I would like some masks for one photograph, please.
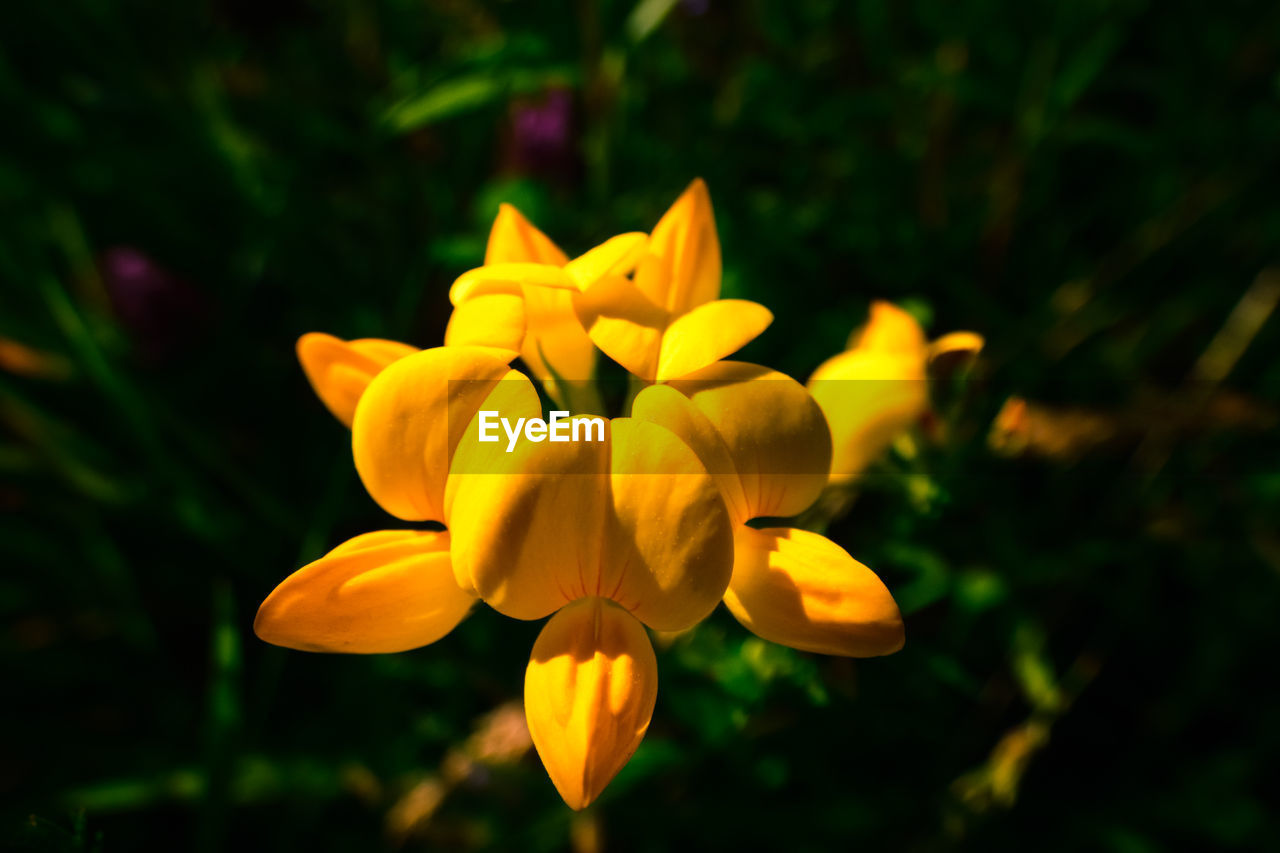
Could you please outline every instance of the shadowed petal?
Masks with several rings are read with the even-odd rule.
[[[578,286],[561,267],[527,262],[513,262],[482,266],[468,271],[459,276],[451,287],[449,297],[455,307],[469,300],[485,294],[500,294],[520,295],[525,285],[576,290]]]
[[[745,300],[730,299],[714,301],[703,304],[676,318],[669,325],[663,335],[656,374],[656,381],[675,379],[707,366],[733,353],[761,334],[772,322],[773,314],[762,305]]]
[[[835,655],[866,657],[890,654],[904,646],[904,628],[898,607],[880,579],[836,544],[818,534],[792,528],[755,529],[741,526],[735,533],[735,567],[725,603],[743,625],[764,639],[807,651]]]
[[[450,564],[448,533],[386,530],[355,537],[290,575],[262,602],[253,627],[258,637],[272,644],[305,651],[361,653],[398,652],[426,645],[443,637],[463,619],[476,599],[457,587]]]
[[[484,261],[485,265],[516,262],[528,262],[563,266],[569,259],[543,232],[537,228],[512,205],[503,202],[491,228]]]
[[[643,252],[648,238],[644,233],[632,232],[613,237],[566,264],[565,271],[575,282],[579,290],[584,290],[605,276],[624,276],[631,273]]]
[[[573,298],[575,310],[582,326],[596,346],[629,371],[642,379],[651,380],[656,376],[663,335],[669,320],[668,312],[656,305],[630,281],[621,277],[606,277]]]
[[[643,625],[622,609],[599,598],[587,598],[564,607],[545,625],[535,644],[525,678],[525,711],[533,743],[557,790],[568,806],[578,811],[592,802],[636,751],[649,725],[657,696],[657,662]]]
[[[804,387],[786,375],[751,363],[728,361],[716,363],[669,384],[688,397],[714,426],[724,443],[740,482],[747,518],[792,516],[806,510],[817,498],[827,481],[832,451],[831,436],[821,410]]]
[[[401,519],[445,521],[443,506],[445,484],[452,454],[473,417],[499,382],[522,384],[532,393],[528,380],[514,371],[491,350],[475,347],[438,347],[404,358],[387,368],[371,382],[356,409],[353,424],[353,453],[356,469],[369,494],[387,512]]]
[[[419,351],[416,347],[393,341],[377,339],[361,339],[347,341],[322,333],[308,333],[299,338],[296,347],[297,355],[306,376],[317,395],[334,416],[350,429],[357,402],[371,380],[388,364]]]

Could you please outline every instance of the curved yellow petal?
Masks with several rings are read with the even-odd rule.
[[[894,438],[911,427],[928,409],[929,403],[924,361],[919,354],[861,350],[852,350],[838,355],[821,365],[809,380],[808,387],[825,415],[830,426],[834,449],[831,470],[832,482],[845,482],[855,477],[887,450]]]
[[[268,643],[305,651],[363,653],[398,652],[426,645],[443,637],[466,616],[475,599],[456,585],[449,560],[449,534],[441,532],[384,530],[353,538],[290,575],[268,596],[259,609],[254,625],[255,634]]]
[[[451,287],[449,297],[455,307],[471,299],[488,294],[501,294],[520,295],[526,285],[573,290],[578,289],[575,281],[559,266],[527,262],[511,262],[483,266],[468,271],[459,276]]]
[[[575,413],[599,413],[604,410],[595,383],[596,348],[583,328],[573,307],[573,292],[565,290],[530,286],[524,290],[527,331],[521,355],[533,376],[541,381],[549,395]],[[568,398],[561,400],[561,391]]]
[[[746,362],[722,361],[668,383],[687,397],[714,427],[725,446],[739,480],[746,518],[792,516],[804,511],[817,499],[827,481],[832,455],[832,440],[822,410],[804,387],[784,374]]]
[[[444,338],[445,346],[481,346],[510,351],[513,359],[520,352],[524,343],[526,331],[526,312],[524,299],[520,295],[503,293],[492,293],[474,297],[456,306],[451,314]]]
[[[854,331],[848,341],[847,349],[865,349],[887,352],[923,354],[926,346],[924,331],[912,315],[895,305],[884,300],[877,300],[872,303],[867,324]]]
[[[629,280],[617,275],[601,279],[584,291],[573,296],[575,310],[582,326],[598,348],[636,376],[652,381],[657,373],[663,335],[669,320],[668,312],[656,305]]]
[[[393,363],[372,381],[357,405],[353,421],[352,444],[355,467],[370,496],[387,512],[401,519],[445,521],[443,499],[450,459],[468,425],[500,380],[528,384],[528,380],[514,371],[492,351],[476,347],[440,347],[423,351]]]
[[[635,278],[637,287],[654,303],[677,315],[718,298],[721,284],[721,254],[709,192],[702,179],[695,179],[663,216],[653,230],[645,253],[637,266]]]
[[[649,236],[640,232],[631,232],[613,237],[566,264],[565,271],[575,282],[579,290],[584,290],[605,276],[625,276],[632,272],[643,253]]]
[[[525,710],[532,741],[557,790],[568,806],[578,811],[594,801],[637,749],[648,727],[656,703],[657,687],[657,660],[644,628],[632,615],[599,597],[593,597],[568,604],[545,625],[535,644],[525,677]]]
[[[891,654],[903,647],[905,636],[901,614],[888,589],[873,572],[825,537],[803,530],[787,528],[755,529],[743,526],[735,535],[735,563],[732,581],[724,600],[729,609],[746,628],[768,640],[810,652],[857,657]]]
[[[597,591],[618,602],[655,630],[672,631],[689,627],[709,615],[723,595],[732,570],[732,525],[718,487],[692,449],[670,430],[632,417],[613,420],[610,465],[611,514],[607,517]]]
[[[931,360],[943,356],[954,354],[975,355],[981,351],[986,343],[983,336],[973,332],[964,331],[945,334],[928,345],[927,359]]]
[[[499,206],[499,211],[490,230],[485,258],[485,265],[515,262],[529,262],[562,266],[568,261],[567,256],[541,231],[537,228],[512,205],[504,203]]]
[[[745,300],[730,299],[713,301],[703,304],[676,318],[669,324],[662,338],[656,374],[657,382],[674,379],[700,369],[733,353],[762,333],[772,322],[773,314],[762,305]]]
[[[416,347],[388,340],[374,339],[361,339],[347,341],[322,333],[308,333],[299,338],[296,347],[297,356],[307,378],[317,395],[334,416],[349,428],[357,402],[371,380],[388,364],[419,351]]]
[[[716,485],[692,450],[673,433],[655,424],[618,418],[606,426],[605,441],[518,443],[511,454],[495,453],[480,464],[462,454],[472,452],[470,435],[464,439],[450,475],[446,497],[458,584],[473,589],[496,610],[517,619],[538,619],[577,599],[599,595],[615,600],[656,630],[679,630],[708,615],[723,594],[732,568],[732,526]]]

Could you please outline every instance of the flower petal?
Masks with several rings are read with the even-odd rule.
[[[449,535],[445,532],[386,530],[355,537],[290,575],[262,602],[253,627],[259,638],[279,646],[306,651],[362,653],[398,652],[426,645],[443,637],[464,618],[476,599],[456,586],[449,558]]]
[[[656,376],[657,382],[674,379],[700,369],[733,353],[762,333],[772,322],[773,314],[762,305],[745,300],[715,300],[699,306],[673,320],[663,334]]]
[[[691,448],[669,429],[637,419],[623,418],[613,420],[610,465],[611,512],[606,523],[597,590],[625,607],[654,630],[671,631],[689,627],[709,615],[723,595],[732,570],[732,525],[717,485]]]
[[[847,349],[861,349],[912,354],[923,353],[926,346],[926,339],[922,328],[912,315],[894,304],[881,300],[877,300],[872,303],[867,324],[855,330],[849,338]]]
[[[308,380],[321,400],[334,416],[349,428],[357,402],[371,380],[388,364],[419,351],[416,347],[388,340],[374,339],[362,339],[347,341],[322,333],[308,333],[299,338],[296,347],[297,356]]]
[[[444,337],[445,346],[481,346],[510,351],[513,359],[523,348],[526,331],[526,313],[524,300],[520,295],[503,293],[490,293],[471,298],[455,307],[451,315]]]
[[[643,379],[651,380],[656,376],[663,335],[669,319],[667,312],[653,303],[630,281],[622,277],[612,276],[600,280],[583,292],[573,296],[574,306],[581,324],[595,345],[630,372]]]
[[[512,205],[504,203],[499,206],[499,211],[490,230],[485,258],[485,265],[516,262],[528,262],[563,266],[569,258],[541,231],[537,228]]]
[[[449,299],[455,307],[480,295],[497,293],[519,295],[525,285],[576,290],[578,286],[561,267],[529,262],[510,262],[483,266],[467,271],[456,279],[450,290]]]
[[[845,482],[862,473],[868,465],[884,453],[895,438],[908,429],[928,410],[929,402],[923,359],[917,354],[858,349],[839,354],[821,365],[809,380],[808,387],[826,417],[831,430],[834,450],[831,469],[832,482]]]
[[[651,301],[676,315],[718,298],[721,284],[721,254],[710,197],[705,182],[696,178],[663,216],[652,232],[647,249],[636,270],[635,284]]]
[[[579,290],[585,290],[604,276],[624,276],[631,273],[644,251],[649,236],[640,232],[631,232],[613,237],[566,264],[565,271],[575,282]]]
[[[965,331],[947,333],[928,345],[927,359],[931,361],[936,358],[953,354],[962,355],[976,355],[983,349],[985,342],[983,336],[973,332]]]
[[[633,755],[647,730],[657,698],[657,660],[643,626],[631,614],[600,598],[587,598],[564,607],[544,627],[535,644],[525,677],[525,711],[533,743],[558,792],[570,807],[578,811],[592,802]]]
[[[803,386],[784,374],[746,362],[720,361],[669,384],[690,399],[714,426],[725,445],[740,483],[746,518],[793,516],[805,510],[817,499],[827,481],[832,452],[831,436],[821,410]]]
[[[900,612],[889,591],[874,573],[833,542],[815,533],[792,528],[754,529],[740,526],[735,537],[735,563],[733,577],[724,603],[745,627],[767,640],[810,652],[857,657],[887,655],[902,648],[905,635]]]
[[[594,382],[596,358],[596,348],[579,321],[573,306],[573,293],[567,290],[528,286],[524,291],[526,316],[528,328],[521,355],[534,377],[542,381],[547,394],[576,413],[602,413],[603,406]]]
[[[387,512],[401,519],[445,521],[443,499],[450,459],[468,425],[501,380],[528,385],[528,380],[514,371],[492,351],[477,347],[441,347],[423,351],[396,362],[377,376],[361,398],[353,420],[353,453],[356,469],[370,495]]]

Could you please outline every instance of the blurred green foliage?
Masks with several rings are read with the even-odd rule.
[[[74,0],[8,7],[0,55],[1,337],[45,353],[42,369],[0,371],[0,670],[6,736],[0,744],[0,840],[20,850],[565,849],[832,849],[1264,849],[1280,841],[1275,627],[1280,607],[1280,451],[1273,437],[1280,382],[1274,298],[1280,216],[1280,9],[1271,3],[1104,0],[1046,3],[851,0],[522,3],[209,0],[199,5]],[[815,657],[761,643],[723,614],[660,647],[659,709],[641,751],[585,819],[571,815],[532,758],[451,776],[442,768],[488,712],[517,697],[536,628],[480,610],[440,644],[404,655],[344,659],[266,648],[250,632],[255,606],[288,572],[350,535],[385,524],[352,473],[344,432],[312,397],[291,353],[303,331],[440,342],[452,277],[478,263],[497,203],[512,200],[573,253],[621,230],[647,229],[690,178],[710,183],[725,252],[725,293],[767,303],[778,319],[744,355],[801,378],[838,349],[873,297],[902,301],[933,320],[933,333],[974,328],[989,340],[983,364],[940,410],[949,441],[887,460],[832,535],[883,576],[907,612],[907,649],[865,663]],[[995,455],[985,436],[1009,394],[1087,411],[1115,434],[1078,452]]]

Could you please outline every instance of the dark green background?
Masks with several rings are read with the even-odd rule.
[[[516,696],[537,627],[480,609],[442,643],[395,657],[321,657],[266,647],[250,631],[256,604],[290,571],[348,536],[387,524],[354,478],[344,432],[312,397],[291,352],[302,331],[440,342],[452,277],[481,261],[487,227],[500,200],[514,201],[572,254],[622,230],[647,229],[693,176],[709,181],[725,253],[725,293],[767,303],[778,319],[744,356],[804,378],[861,320],[872,297],[906,302],[939,332],[973,328],[989,340],[975,378],[945,410],[954,440],[912,461],[889,461],[832,534],[884,577],[907,613],[907,648],[890,658],[848,663],[757,644],[724,611],[660,654],[658,711],[642,750],[594,808],[608,849],[1036,849],[1132,851],[1275,848],[1280,800],[1276,624],[1280,616],[1280,452],[1270,430],[1195,416],[1214,391],[1192,368],[1280,248],[1280,10],[1265,2],[886,2],[531,3],[416,2],[69,2],[8,4],[0,37],[0,334],[67,359],[61,380],[0,374],[0,841],[29,850],[373,850],[385,847],[387,811],[489,710]],[[566,849],[572,820],[533,756],[460,787],[406,848]],[[1077,458],[1001,457],[984,438],[1006,396],[1090,407],[1127,425],[1118,439]],[[134,246],[170,272],[174,294],[150,299],[133,322],[98,261],[111,246]],[[514,112],[555,87],[572,92],[572,135],[550,159],[523,157]],[[1222,385],[1266,415],[1280,398],[1275,318],[1252,339]],[[1027,723],[1051,735],[1001,797],[980,783],[998,742]]]

